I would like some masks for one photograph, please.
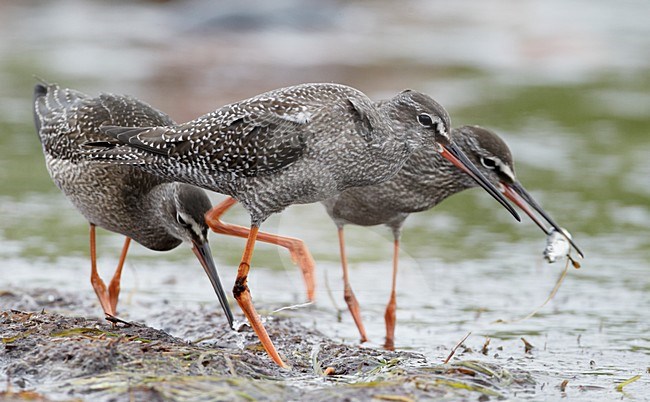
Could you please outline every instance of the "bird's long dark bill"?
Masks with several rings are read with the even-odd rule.
[[[548,235],[549,231],[544,224],[529,207],[531,207],[547,222],[558,232],[563,233],[563,231],[559,226],[530,195],[520,183],[516,182],[512,184],[502,183],[503,191],[504,195],[514,203],[521,209]],[[573,240],[567,237],[567,239],[571,245],[583,259],[584,255],[578,246],[573,241]]]
[[[234,319],[225,293],[223,288],[215,265],[211,253],[208,242],[200,244],[193,242],[192,250],[199,260],[205,271],[214,289],[231,328],[234,328],[233,323]]]
[[[442,146],[441,155],[467,174],[473,179],[510,212],[517,221],[521,221],[521,220],[518,214],[501,193],[501,192],[492,185],[466,156],[454,143]]]

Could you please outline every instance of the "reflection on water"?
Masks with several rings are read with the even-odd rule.
[[[471,331],[464,357],[492,360],[509,368],[530,371],[538,384],[537,394],[559,399],[558,383],[568,378],[567,396],[583,400],[620,397],[614,385],[639,373],[643,378],[624,388],[629,395],[642,399],[650,385],[646,370],[650,350],[649,213],[650,193],[647,128],[650,124],[649,2],[631,1],[622,6],[606,1],[488,1],[479,3],[412,0],[395,7],[394,2],[258,2],[253,6],[233,2],[192,1],[136,2],[107,6],[101,2],[53,1],[41,4],[7,0],[0,5],[0,74],[4,86],[0,99],[0,259],[0,287],[57,287],[92,294],[88,281],[87,225],[49,181],[31,121],[30,95],[35,75],[93,94],[102,91],[133,94],[170,113],[177,121],[187,120],[229,102],[280,86],[312,81],[332,81],[350,84],[379,99],[409,86],[429,93],[448,107],[455,125],[480,124],[494,129],[508,141],[516,159],[519,179],[561,224],[571,231],[588,256],[580,270],[572,269],[555,299],[530,320],[505,324],[494,323],[525,316],[545,300],[563,266],[546,264],[541,257],[545,239],[531,221],[518,224],[478,190],[456,195],[432,211],[411,216],[405,228],[399,276],[397,346],[424,352],[434,360],[442,360],[457,341]],[[123,279],[124,308],[132,319],[147,319],[166,303],[193,306],[198,303],[217,306],[208,281],[186,247],[166,254],[133,247]],[[317,327],[332,337],[355,343],[357,332],[347,313],[337,323],[335,310],[344,308],[335,229],[320,205],[296,206],[268,220],[263,229],[305,239],[318,262]],[[383,313],[390,285],[391,238],[386,228],[346,228],[353,287],[361,303],[372,347],[383,343]],[[255,300],[269,310],[305,300],[300,275],[284,251],[259,244],[250,281]],[[225,282],[232,283],[244,241],[211,236],[213,251]],[[99,237],[100,264],[107,272],[116,262],[122,239],[101,231]],[[246,214],[238,207],[227,218],[247,225]],[[487,336],[492,339],[488,356],[478,354]],[[534,345],[533,353],[525,355],[521,336]],[[312,323],[311,309],[294,313]]]

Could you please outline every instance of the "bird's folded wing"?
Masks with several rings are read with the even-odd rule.
[[[149,153],[161,155],[179,162],[198,165],[210,171],[238,174],[253,176],[270,173],[287,166],[299,159],[305,151],[305,140],[308,120],[300,115],[281,115],[273,113],[233,115],[231,112],[228,117],[216,112],[182,125],[167,127],[128,127],[106,126],[102,127],[102,132],[125,143]]]

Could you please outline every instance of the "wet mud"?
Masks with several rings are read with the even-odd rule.
[[[4,291],[0,296],[0,371],[6,379],[6,385],[0,395],[1,400],[82,400],[105,401],[140,400],[160,401],[175,400],[307,400],[315,401],[338,400],[382,400],[405,401],[444,397],[454,400],[497,400],[534,389],[535,384],[526,372],[514,373],[494,364],[455,358],[448,364],[427,361],[421,354],[401,351],[394,352],[336,342],[302,324],[303,317],[289,313],[267,319],[266,326],[280,353],[291,368],[282,369],[273,364],[248,326],[232,332],[219,312],[192,311],[170,308],[147,319],[148,323],[112,323],[96,318],[85,318],[74,312],[86,312],[91,301],[49,289]]]

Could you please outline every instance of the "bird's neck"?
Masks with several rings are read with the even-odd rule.
[[[142,206],[152,213],[152,219],[154,219],[162,226],[166,226],[166,221],[175,217],[175,210],[172,190],[175,185],[174,183],[161,183],[152,188],[146,196],[142,200]]]
[[[423,146],[424,140],[417,130],[411,129],[403,122],[404,116],[400,115],[404,113],[399,108],[394,99],[377,102],[377,106],[381,114],[391,120],[392,134],[398,148],[407,155],[409,155]]]

